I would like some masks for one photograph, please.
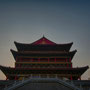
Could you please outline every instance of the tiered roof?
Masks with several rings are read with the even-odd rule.
[[[58,57],[70,57],[72,59],[75,54],[77,51],[78,50],[70,51],[71,45],[72,47],[73,42],[65,44],[57,44],[55,43],[43,36],[43,37],[36,41],[32,43],[28,44],[22,43],[14,42],[18,51],[15,51],[11,49],[11,51],[16,61],[16,57],[18,56],[22,56],[29,57],[27,56],[32,57],[36,57],[36,58],[40,56],[41,57],[47,57],[47,56],[51,58]]]
[[[21,43],[15,42],[17,41],[14,42],[18,51],[69,51],[73,43],[73,42],[65,44],[57,44],[49,40],[45,37],[42,37],[42,38],[34,42],[29,44]]]
[[[72,59],[77,51],[78,50],[70,51],[70,49],[73,43],[71,42],[72,43],[62,44],[57,44],[53,42],[45,37],[43,37],[38,40],[34,42],[29,44],[14,42],[16,46],[17,50],[18,51],[15,51],[11,49],[11,51],[13,55],[15,60],[18,58],[16,57],[24,57],[28,58],[26,57],[33,58],[61,58],[59,57],[64,58],[70,58],[72,61]],[[76,79],[84,73],[89,67],[87,66],[78,68],[74,68],[70,67],[66,68],[60,67],[62,68],[33,68],[27,67],[23,68],[25,67],[21,68],[23,67],[19,68],[12,68],[8,67],[0,66],[0,68],[2,71],[7,77],[8,74],[9,78],[14,77],[11,75],[15,75],[19,73],[23,74],[23,73],[27,72],[28,74],[33,73],[35,74],[36,72],[36,74],[41,73],[47,73],[45,72],[52,74],[52,73],[59,74],[61,73],[65,75],[64,73],[66,73],[66,75],[69,74],[67,75],[72,74],[73,76],[73,77],[78,73],[79,76],[76,76],[75,80]]]
[[[71,61],[77,51],[76,50],[69,52],[52,52],[54,51],[50,52],[19,52],[12,50],[11,51],[13,55],[15,60],[16,60],[17,57],[19,56],[19,57],[23,56],[24,57],[37,58],[41,57],[41,58],[45,57],[44,58],[46,57],[53,58],[60,58],[58,57],[65,58],[71,58]]]
[[[66,76],[72,74],[72,75],[76,81],[78,78],[79,77],[89,68],[88,66],[82,67],[77,68],[79,67],[76,68],[12,68],[8,67],[0,66],[0,68],[5,75],[7,76],[8,75],[9,80],[10,78],[14,78],[16,74],[17,75],[19,76],[21,73],[22,75],[25,74],[27,71],[27,75],[30,74],[43,74],[41,73],[45,74],[47,73],[50,74],[61,74],[61,76]]]

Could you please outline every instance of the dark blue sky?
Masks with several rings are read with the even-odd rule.
[[[89,65],[90,66],[90,25],[90,0],[0,0],[0,63],[1,65],[10,66],[14,66],[14,60],[12,55],[10,51],[11,48],[16,50],[16,49],[13,42],[16,41],[24,43],[30,43],[34,41],[35,41],[43,36],[43,34],[49,39],[57,43],[67,43],[72,42],[74,43],[71,49],[72,50],[77,49],[77,52],[74,58],[73,59],[73,66],[76,67]],[[90,70],[89,70],[81,77],[84,79],[88,79],[88,78],[90,75]],[[0,76],[1,78],[3,77],[4,79],[4,76],[1,72]]]

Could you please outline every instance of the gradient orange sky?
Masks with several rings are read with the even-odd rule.
[[[72,42],[74,43],[71,49],[71,51],[77,49],[77,52],[72,61],[73,63],[73,67],[80,67],[87,66],[87,64],[90,68],[90,0],[0,0],[0,65],[14,67],[14,63],[15,61],[10,51],[10,49],[12,49],[16,50],[16,48],[14,44],[14,40],[15,41],[23,43],[32,43],[32,42],[37,40],[43,36],[43,34],[49,39],[57,43],[61,43],[60,44]],[[90,69],[89,69],[83,74],[82,79],[88,79],[90,76]],[[5,78],[4,74],[0,71],[0,79],[5,79]]]

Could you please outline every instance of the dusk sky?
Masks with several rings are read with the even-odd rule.
[[[14,44],[14,40],[15,41],[22,43],[31,43],[41,38],[43,35],[50,40],[59,44],[68,43],[73,42],[73,47],[72,45],[71,51],[77,49],[77,53],[75,55],[72,61],[73,63],[73,67],[80,67],[87,66],[87,64],[90,68],[90,0],[0,0],[0,65],[14,67],[14,63],[15,61],[10,51],[10,49],[12,49],[16,50],[16,48]],[[90,78],[90,69],[89,69],[82,75],[82,79],[86,79]],[[0,71],[0,79],[5,79],[5,78],[4,74]]]

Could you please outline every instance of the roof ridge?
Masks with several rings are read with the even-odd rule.
[[[41,38],[37,40],[30,44],[40,45],[38,44],[45,44],[43,45],[47,44],[52,45],[56,44],[56,43],[48,39],[43,35],[43,37],[41,37]]]

